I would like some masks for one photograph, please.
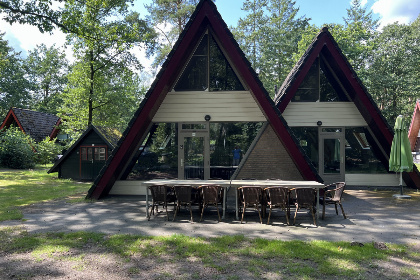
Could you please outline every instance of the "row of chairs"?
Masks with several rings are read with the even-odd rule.
[[[155,210],[158,211],[158,205],[162,206],[166,211],[167,218],[169,221],[168,204],[174,204],[174,212],[173,221],[174,221],[178,212],[182,206],[188,207],[189,211],[190,211],[191,221],[193,221],[192,209],[192,205],[195,204],[199,205],[201,213],[200,223],[202,221],[205,208],[209,206],[216,206],[218,217],[218,221],[220,221],[219,203],[221,204],[223,197],[223,188],[218,185],[205,185],[195,188],[190,185],[179,185],[172,187],[163,185],[148,186],[152,196],[152,204],[149,216],[149,221]]]
[[[312,188],[292,188],[275,186],[263,188],[259,186],[243,186],[238,189],[239,204],[242,209],[242,214],[241,223],[243,223],[245,212],[248,207],[254,207],[258,212],[260,221],[262,224],[261,211],[265,214],[265,210],[268,205],[270,210],[268,215],[267,224],[269,224],[273,208],[279,208],[286,213],[286,221],[289,226],[290,222],[289,220],[290,214],[290,208],[295,206],[295,211],[293,224],[295,224],[298,210],[304,208],[309,209],[313,218],[314,225],[316,225],[316,220],[315,216],[316,210],[316,191]],[[327,187],[320,192],[320,204],[323,205],[323,212],[322,219],[325,219],[325,206],[333,204],[335,205],[336,213],[338,215],[337,205],[340,205],[344,219],[346,216],[341,201],[342,196],[345,186],[345,182],[339,182],[327,186]]]

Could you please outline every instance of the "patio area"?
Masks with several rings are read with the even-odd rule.
[[[216,210],[212,207],[205,213],[204,220],[200,223],[198,222],[200,215],[198,209],[193,209],[194,223],[189,222],[190,214],[188,210],[183,209],[177,214],[176,222],[167,221],[165,212],[160,212],[147,221],[145,210],[145,196],[110,196],[102,200],[84,203],[65,203],[58,201],[29,206],[24,209],[24,221],[8,221],[0,223],[0,226],[22,226],[29,232],[63,232],[86,231],[100,232],[108,234],[122,234],[163,235],[182,234],[190,236],[214,237],[222,235],[235,235],[242,234],[252,238],[262,238],[286,240],[316,240],[369,242],[416,243],[420,242],[420,192],[410,189],[405,189],[405,193],[412,195],[412,199],[406,200],[396,199],[391,196],[399,192],[399,188],[361,188],[349,187],[345,190],[343,204],[347,219],[343,218],[340,210],[337,216],[333,206],[327,206],[325,220],[319,219],[318,227],[313,226],[311,214],[303,209],[297,216],[296,225],[289,226],[285,224],[284,212],[277,210],[273,212],[270,221],[270,225],[266,225],[267,215],[263,221],[263,225],[259,223],[258,212],[250,211],[246,213],[246,223],[241,224],[235,217],[235,207],[228,207],[225,219],[218,223]],[[173,214],[171,206],[169,215]],[[227,205],[234,205],[232,201]]]

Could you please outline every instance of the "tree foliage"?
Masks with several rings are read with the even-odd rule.
[[[36,163],[39,164],[44,164],[53,163],[53,162],[59,154],[60,154],[63,147],[60,145],[56,143],[56,139],[52,140],[51,141],[49,137],[47,137],[43,140],[35,144],[35,148],[36,152],[34,158]]]
[[[298,51],[298,43],[301,39],[302,35],[308,24],[309,19],[305,17],[298,17],[297,14],[300,9],[295,7],[296,2],[291,0],[283,0],[279,1],[269,0],[248,0],[244,2],[243,10],[249,13],[244,19],[240,19],[237,27],[234,32],[238,41],[254,68],[257,72],[266,89],[270,92],[272,96],[275,94],[275,88],[281,85],[283,81],[294,65],[293,54]]]
[[[33,168],[35,165],[34,156],[34,152],[30,144],[30,137],[26,135],[19,129],[15,127],[9,127],[8,129],[0,131],[0,165],[6,167],[16,169],[22,169]]]
[[[159,36],[159,42],[153,66],[157,67],[165,61],[166,57],[172,49],[179,36],[183,30],[193,12],[198,4],[199,0],[153,0],[151,4],[145,6],[149,13],[148,20],[151,26],[153,26]]]
[[[411,117],[420,88],[420,67],[420,15],[416,21],[408,25],[395,23],[385,26],[380,34],[375,40],[375,48],[370,57],[369,79],[367,85],[375,100],[384,115],[391,124],[395,122],[396,117],[401,114],[407,117]]]
[[[5,116],[11,107],[20,107],[27,108],[31,101],[30,93],[32,86],[25,76],[25,72],[23,68],[23,63],[19,53],[17,53],[9,46],[7,41],[3,39],[4,33],[0,35],[0,116]]]
[[[61,100],[61,94],[63,91],[67,82],[68,66],[69,68],[68,61],[64,52],[53,45],[49,49],[46,45],[42,44],[37,46],[34,50],[30,51],[28,56],[24,61],[24,67],[25,67],[29,82],[33,85],[32,96],[33,101],[32,108],[37,110],[56,114]]]
[[[97,1],[89,0],[84,2],[74,1],[67,1],[63,14],[65,24],[79,32],[68,35],[68,43],[72,45],[76,61],[69,76],[69,81],[66,92],[63,96],[63,105],[60,109],[67,124],[73,120],[72,129],[83,130],[90,124],[94,123],[98,125],[104,122],[118,123],[121,119],[115,121],[115,117],[126,114],[130,114],[133,110],[125,110],[124,104],[131,103],[139,91],[138,80],[134,72],[141,69],[140,63],[132,52],[134,48],[138,49],[145,45],[154,46],[154,31],[150,29],[145,21],[140,19],[138,13],[129,11],[128,6],[131,2],[124,0],[115,1],[111,0],[103,0]]]

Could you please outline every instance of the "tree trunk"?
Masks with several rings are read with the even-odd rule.
[[[93,105],[94,83],[94,76],[93,55],[93,51],[90,51],[90,85],[89,90],[88,109],[88,126],[92,124],[93,109]]]

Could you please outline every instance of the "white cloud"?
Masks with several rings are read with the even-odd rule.
[[[15,24],[11,25],[3,21],[0,21],[0,31],[5,33],[4,39],[9,40],[9,45],[13,47],[17,51],[22,51],[22,55],[26,56],[28,50],[33,50],[37,45],[44,44],[48,47],[52,46],[54,43],[58,47],[63,46],[65,42],[65,34],[56,29],[53,34],[45,33],[41,33],[38,28],[27,24],[24,25],[20,24]]]
[[[373,13],[379,14],[381,17],[380,24],[381,22],[381,27],[396,22],[403,23],[407,24],[415,20],[419,16],[420,12],[420,0],[377,0],[372,6]]]

